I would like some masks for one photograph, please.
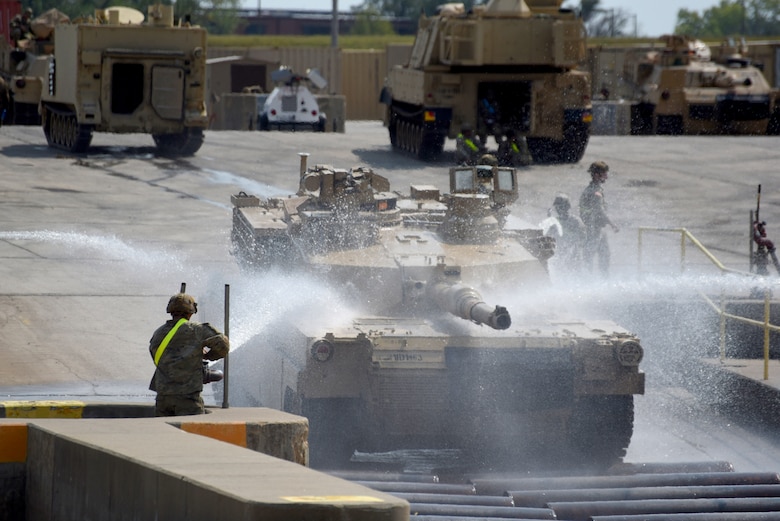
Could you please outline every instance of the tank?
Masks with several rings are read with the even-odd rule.
[[[231,352],[229,394],[234,405],[268,406],[309,418],[312,467],[344,462],[354,450],[372,451],[419,447],[458,448],[475,455],[492,449],[541,460],[545,465],[561,459],[605,466],[622,459],[633,431],[633,395],[644,393],[644,373],[638,368],[644,352],[638,338],[611,321],[590,322],[563,317],[512,316],[510,308],[486,296],[510,293],[532,293],[548,283],[547,261],[554,252],[554,242],[537,227],[518,226],[508,210],[519,196],[516,170],[492,166],[458,167],[449,170],[450,193],[443,194],[431,185],[411,185],[409,195],[392,191],[387,179],[366,166],[344,170],[320,164],[308,169],[303,155],[298,193],[264,199],[243,192],[233,196],[232,252],[246,269],[300,271],[339,287],[354,314],[324,325],[314,316],[291,316],[281,324],[268,324],[266,333]],[[252,350],[265,348],[259,362]]]
[[[470,125],[485,144],[490,136],[500,136],[509,128],[525,138],[534,161],[575,163],[582,158],[588,142],[592,117],[590,74],[576,68],[586,57],[586,37],[583,23],[572,11],[560,8],[561,0],[492,0],[465,13],[462,4],[445,4],[436,16],[420,18],[418,31],[407,65],[395,67],[390,71],[379,100],[387,105],[385,121],[393,148],[427,160],[440,156],[447,138],[456,138],[464,125]]]
[[[723,43],[715,56],[707,45],[700,41],[681,35],[666,35],[661,38],[665,45],[661,51],[652,51],[637,65],[635,77],[639,90],[640,101],[632,107],[632,134],[700,135],[709,134],[777,134],[780,130],[780,116],[777,103],[778,91],[770,87],[761,70],[745,57],[746,45],[735,45],[734,40]]]
[[[205,103],[207,34],[205,29],[184,23],[174,25],[172,6],[155,5],[149,7],[147,21],[142,13],[130,8],[113,8],[96,12],[98,17],[70,24],[58,24],[54,29],[54,53],[47,57],[47,66],[40,103],[41,122],[48,144],[53,147],[76,153],[87,151],[94,132],[151,134],[158,149],[162,154],[185,156],[194,154],[201,147],[208,122]]]

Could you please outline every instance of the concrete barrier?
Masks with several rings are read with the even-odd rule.
[[[212,409],[213,413],[199,416],[155,418],[84,419],[92,404],[81,406],[81,416],[62,417],[63,411],[73,414],[79,408],[74,402],[38,406],[28,402],[24,408],[6,401],[2,407],[7,417],[10,410],[34,412],[38,417],[0,419],[0,519],[25,519],[29,521],[93,519],[145,519],[230,520],[311,518],[356,521],[408,519],[408,502],[313,470],[299,463],[308,459],[306,419],[270,409],[254,408]],[[262,454],[260,450],[282,455],[286,460]],[[53,417],[39,417],[48,409]]]

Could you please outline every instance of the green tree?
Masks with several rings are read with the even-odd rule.
[[[367,11],[377,13],[388,16],[405,17],[416,19],[423,13],[429,16],[436,14],[437,7],[443,3],[442,0],[363,0],[363,3],[353,8],[354,12],[362,12]],[[467,0],[463,2],[467,10],[470,9],[476,3],[472,0]]]
[[[389,35],[395,33],[391,23],[376,11],[368,10],[364,10],[355,12],[355,22],[352,27],[351,34],[356,35]]]
[[[563,7],[573,9],[584,22],[589,36],[594,37],[610,37],[627,36],[633,34],[633,29],[629,23],[633,18],[632,14],[621,8],[602,8],[599,0],[581,0],[574,5],[564,5]]]
[[[732,35],[755,36],[775,36],[780,35],[780,0],[721,0],[718,5],[705,10],[701,13],[685,9],[679,9],[675,30],[676,34],[686,34],[693,37],[704,38],[720,38]]]

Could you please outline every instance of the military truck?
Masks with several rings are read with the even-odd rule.
[[[385,121],[393,148],[427,160],[439,156],[447,138],[455,138],[464,125],[471,125],[475,134],[486,140],[491,136],[501,136],[508,128],[526,138],[534,162],[578,162],[584,154],[589,137],[592,118],[590,75],[575,68],[585,59],[586,39],[583,23],[572,11],[560,8],[561,0],[491,0],[485,5],[475,6],[465,13],[462,4],[446,4],[436,16],[420,18],[418,32],[407,65],[395,67],[390,71],[380,97],[387,106]]]
[[[128,133],[151,133],[160,153],[174,155],[192,155],[201,147],[208,122],[205,103],[207,34],[205,29],[184,24],[174,26],[172,6],[155,5],[148,8],[148,21],[144,23],[131,10],[114,8],[98,12],[97,18],[79,23],[56,25],[54,32],[54,51],[47,59],[47,71],[40,103],[42,125],[48,144],[53,147],[76,153],[86,151],[91,142],[93,132]]]
[[[356,312],[323,324],[323,317],[293,315],[281,323],[266,324],[265,331],[231,353],[229,394],[233,404],[272,407],[309,417],[312,466],[326,466],[345,461],[354,450],[370,451],[420,447],[462,449],[480,459],[486,453],[524,455],[526,462],[539,457],[546,466],[562,460],[606,466],[623,457],[633,431],[633,395],[644,393],[644,373],[638,369],[644,352],[637,337],[610,321],[588,321],[562,316],[512,315],[508,306],[489,304],[484,295],[525,295],[525,301],[549,281],[546,266],[555,245],[538,227],[516,225],[508,210],[520,193],[515,169],[487,166],[451,168],[449,172],[450,193],[444,195],[431,185],[413,185],[408,196],[392,191],[387,179],[367,167],[340,169],[321,164],[309,169],[302,163],[298,193],[264,200],[245,192],[233,196],[232,251],[242,266],[270,273],[277,269],[308,274],[340,290],[339,302]]]
[[[665,35],[660,39],[665,45],[661,51],[650,51],[635,67],[635,71],[629,71],[628,77],[635,77],[639,101],[632,106],[632,134],[702,135],[707,134],[780,134],[780,106],[777,101],[780,92],[770,86],[760,69],[745,57],[747,49],[743,42],[740,46],[727,39],[714,57],[709,45],[684,35]]]

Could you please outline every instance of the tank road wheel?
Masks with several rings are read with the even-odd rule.
[[[264,131],[268,131],[270,127],[269,124],[268,116],[265,114],[261,114],[260,118],[259,119],[259,130]]]
[[[780,135],[780,110],[775,110],[770,117],[767,126],[767,132],[766,130],[767,135]]]
[[[52,132],[52,113],[48,111],[44,105],[42,108],[42,114],[41,121],[43,130],[48,146],[52,147],[54,146]]]
[[[419,152],[418,155],[419,158],[426,161],[436,160],[441,154],[443,152],[445,137],[436,133],[435,131],[427,131],[423,128],[421,132]]]
[[[199,128],[187,128],[179,134],[154,134],[153,138],[158,150],[162,155],[173,156],[190,156],[195,154],[201,147],[204,141],[204,137],[203,130]]]
[[[388,121],[388,130],[391,146],[394,148],[398,148],[398,140],[397,136],[398,130],[398,118],[396,114],[393,110],[389,110]]]
[[[310,463],[313,468],[318,469],[341,468],[349,461],[361,437],[359,417],[359,401],[355,399],[343,398],[334,398],[330,399],[302,399],[301,414],[309,419],[309,433]]]
[[[589,130],[587,126],[579,124],[567,124],[563,129],[563,140],[556,140],[549,138],[540,138],[528,137],[527,140],[529,151],[535,163],[575,163],[581,160],[585,152],[589,138]]]
[[[658,115],[656,119],[656,134],[661,135],[682,135],[684,130],[683,118],[682,115]]]
[[[584,155],[589,139],[589,127],[577,124],[569,124],[564,129],[564,139],[563,146],[561,150],[561,161],[564,163],[576,163],[580,161]]]
[[[620,462],[625,455],[633,433],[634,413],[633,395],[604,395],[580,398],[574,408],[570,422],[569,437],[575,457],[584,463],[594,463],[604,468]]]
[[[43,109],[42,122],[43,129],[47,142],[50,147],[65,150],[72,153],[81,153],[86,152],[91,142],[92,136],[92,127],[89,125],[82,125],[77,122],[76,115],[71,113],[62,113],[54,112],[44,107]]]

